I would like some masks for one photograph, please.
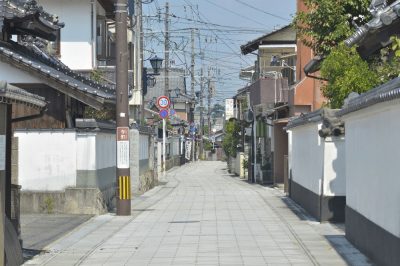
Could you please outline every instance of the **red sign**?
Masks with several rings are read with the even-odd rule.
[[[128,141],[129,139],[129,127],[117,127],[117,141]]]
[[[166,96],[159,96],[157,100],[157,104],[160,109],[167,109],[170,105],[170,101],[168,97]]]

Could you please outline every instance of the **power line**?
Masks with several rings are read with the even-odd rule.
[[[208,0],[204,0],[210,4],[215,6],[221,9],[226,11],[227,12],[234,14],[240,17],[248,20],[261,25],[267,26],[266,24],[262,23],[244,15],[231,10],[223,6],[217,4]]]
[[[171,17],[185,20],[190,22],[180,22],[178,23],[187,24],[192,24],[191,22],[199,23],[211,26],[213,26],[221,28],[226,28],[239,30],[248,31],[261,32],[265,33],[265,29],[259,28],[252,28],[238,27],[226,25],[217,24],[209,22],[207,22],[199,20],[190,19],[182,17],[172,14],[170,14]],[[165,21],[163,19],[159,19],[158,16],[143,16],[146,17],[148,19],[157,21],[161,22]],[[162,14],[166,14],[164,13],[159,13]]]
[[[231,46],[227,44],[223,38],[219,38],[221,37],[219,35],[215,33],[216,30],[214,30],[210,29],[218,39],[220,39],[225,46],[229,48],[229,49],[235,53],[236,52]],[[199,14],[196,14],[200,20],[207,21],[209,20],[207,19],[198,11]],[[249,62],[248,62],[240,56],[238,56],[240,60],[247,64],[249,64]],[[192,5],[187,1],[189,0],[185,0],[186,3],[193,9]],[[204,20],[200,17],[203,16],[204,18]],[[217,31],[221,32],[222,31],[217,30]],[[206,26],[209,28],[207,25]]]
[[[175,33],[182,33],[187,32],[194,28],[198,29],[198,47],[196,53],[196,58],[209,64],[210,66],[215,65],[221,72],[215,72],[218,77],[215,81],[218,85],[219,90],[223,90],[227,94],[234,94],[237,87],[243,87],[247,83],[237,83],[237,79],[233,78],[234,74],[232,73],[225,74],[224,72],[229,72],[237,70],[237,76],[241,69],[241,64],[234,62],[233,57],[238,58],[247,65],[254,65],[243,58],[238,49],[234,49],[230,43],[237,46],[234,42],[241,42],[241,40],[234,40],[227,35],[249,34],[260,33],[266,34],[265,28],[263,31],[255,28],[237,27],[212,23],[190,4],[185,0],[192,12],[187,18],[173,14],[169,18],[176,22],[171,23],[172,29],[168,29],[172,34],[169,38],[175,38],[175,43],[173,39],[169,39],[172,44],[177,43],[171,46],[171,52],[183,68],[188,71],[189,67],[187,60],[187,56],[191,53],[186,50],[188,43],[184,40],[188,39],[186,35],[181,36]],[[157,50],[157,46],[161,45],[162,41],[161,39],[165,34],[161,28],[161,23],[155,22],[165,22],[161,19],[159,20],[154,17],[149,16],[149,20],[145,20],[151,28],[157,28],[156,23],[161,32],[145,32],[152,51]],[[229,52],[224,49],[220,53],[218,50],[208,49],[212,47],[218,48],[217,43],[221,43],[233,52]],[[154,1],[157,11],[160,15],[166,12],[160,12],[161,8],[158,5],[158,0]],[[191,27],[180,29],[176,29],[176,25],[181,25],[185,28],[184,24],[194,25]],[[204,38],[210,36],[211,42],[204,42]],[[205,52],[211,54],[211,57],[204,54]],[[206,31],[201,35],[200,30]],[[222,57],[216,55],[228,55]],[[155,39],[155,43],[150,41]],[[227,77],[222,79],[221,76]],[[180,38],[179,42],[176,38]]]
[[[260,9],[240,0],[234,0],[237,2],[248,7],[260,12],[276,18],[283,20],[287,22],[290,22],[290,20],[281,16],[270,13],[266,11]]]

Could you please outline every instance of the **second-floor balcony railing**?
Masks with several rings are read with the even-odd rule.
[[[276,73],[270,72],[272,73],[265,73],[265,75],[253,83],[249,86],[250,98],[252,105],[269,104],[288,103],[288,93],[289,89],[288,82],[287,78],[284,78]]]

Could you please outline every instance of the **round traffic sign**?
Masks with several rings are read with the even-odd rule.
[[[159,98],[158,96],[157,102],[158,106],[162,109],[165,109],[169,107],[170,105],[170,101],[168,97],[166,96],[160,96]]]
[[[176,114],[176,111],[173,109],[172,108],[169,112],[170,115],[172,116]]]
[[[167,118],[168,116],[168,110],[164,109],[159,112],[159,116],[163,119]]]

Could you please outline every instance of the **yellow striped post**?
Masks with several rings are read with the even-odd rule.
[[[128,176],[119,176],[119,199],[126,200],[132,199],[131,198],[131,194],[130,181],[130,177]]]

